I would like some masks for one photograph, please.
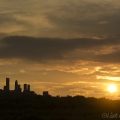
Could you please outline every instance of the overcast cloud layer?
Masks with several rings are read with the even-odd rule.
[[[119,14],[120,8],[120,4],[119,0],[100,0],[102,1],[96,0],[60,0],[62,1],[56,0],[28,0],[24,1],[22,0],[18,2],[19,1],[11,0],[12,1],[6,0],[1,0],[0,3],[0,32],[4,34],[15,35],[25,35],[41,37],[59,37],[70,38],[79,37],[98,36],[100,37],[107,34],[115,34],[119,33],[120,29],[120,18]]]

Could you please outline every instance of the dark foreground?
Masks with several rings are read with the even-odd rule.
[[[113,119],[115,120],[119,119],[120,120],[120,100],[110,100],[103,98],[98,99],[94,98],[86,98],[82,96],[70,97],[71,96],[63,97],[43,97],[39,95],[31,96],[27,95],[24,95],[20,96],[15,96],[17,97],[11,96],[1,96],[0,99],[0,120],[109,120]]]

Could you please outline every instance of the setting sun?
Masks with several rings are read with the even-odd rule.
[[[117,87],[115,85],[111,85],[108,87],[108,91],[111,93],[116,92],[117,91]]]

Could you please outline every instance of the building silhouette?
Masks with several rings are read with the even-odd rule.
[[[28,85],[28,91],[30,91],[30,85]]]
[[[10,83],[10,79],[8,78],[6,78],[6,91],[9,91],[10,86],[9,81]]]
[[[3,88],[5,92],[9,92],[10,88],[10,84],[8,83],[10,83],[10,79],[6,77],[6,86],[3,87],[5,88]]]
[[[17,79],[15,82],[15,92],[21,92],[21,89],[20,84],[19,86]]]
[[[43,96],[45,97],[49,97],[50,96],[48,92],[49,91],[43,91]]]
[[[16,79],[15,84],[15,91],[18,91],[18,81]]]
[[[27,84],[24,84],[24,88],[23,92],[26,92],[27,90]]]
[[[24,84],[24,88],[23,92],[30,92],[30,84]]]

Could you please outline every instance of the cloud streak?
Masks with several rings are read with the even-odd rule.
[[[108,61],[113,62],[119,62],[119,56],[120,52],[119,47],[120,43],[119,38],[120,37],[119,34],[118,35],[110,36],[109,36],[106,38],[99,39],[85,38],[64,39],[56,38],[38,38],[23,36],[11,36],[3,38],[0,42],[1,42],[0,53],[0,58],[17,58],[31,60],[35,61],[54,60],[70,60],[68,59],[77,60],[81,60],[81,59],[85,60],[89,60],[97,62],[104,62]],[[105,48],[110,48],[108,47],[113,47],[111,51],[105,54],[106,53],[98,52]],[[97,49],[98,53],[96,55],[96,51]]]

